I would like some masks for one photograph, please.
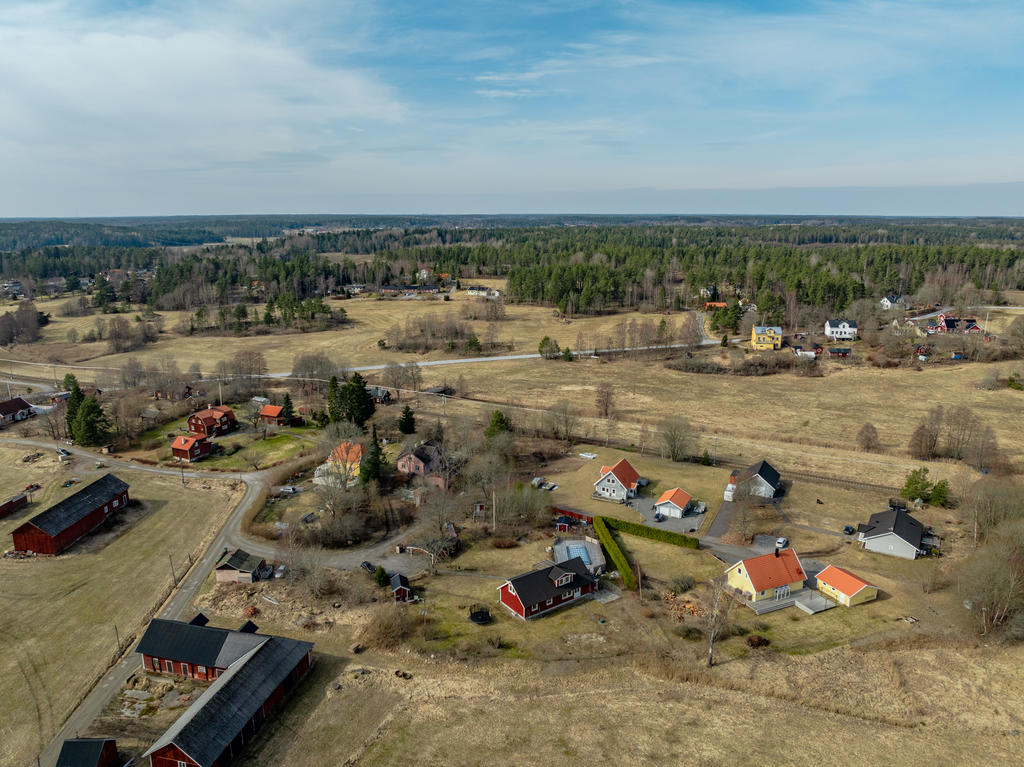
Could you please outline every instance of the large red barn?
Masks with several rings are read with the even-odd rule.
[[[83,536],[106,520],[110,513],[127,506],[129,485],[114,475],[109,473],[30,519],[12,532],[15,551],[52,555],[56,555],[70,546]]]
[[[553,564],[516,576],[506,581],[499,589],[499,602],[517,616],[524,619],[535,618],[585,597],[597,591],[597,580],[590,575],[582,558],[575,557],[557,565]]]

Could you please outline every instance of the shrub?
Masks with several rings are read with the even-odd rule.
[[[494,538],[491,542],[492,547],[496,549],[509,549],[517,547],[518,543],[515,539],[509,538]]]
[[[670,591],[677,595],[682,594],[694,588],[696,584],[695,578],[690,575],[685,575],[672,578],[669,582],[668,587]]]
[[[748,637],[746,640],[747,645],[752,648],[757,648],[766,647],[770,644],[770,640],[763,636],[755,634]]]
[[[635,578],[627,559],[619,546],[612,536],[606,523],[606,517],[594,517],[593,524],[594,530],[611,561],[620,574],[624,587],[630,590],[635,590],[637,586]]]
[[[749,633],[749,629],[739,624],[730,624],[728,628],[728,634],[731,636],[744,636]]]
[[[374,580],[376,584],[381,587],[385,587],[389,585],[390,579],[385,569],[382,565],[378,565],[374,574]]]
[[[662,529],[654,528],[643,525],[614,518],[602,518],[609,528],[625,533],[688,548],[699,549],[699,542],[697,538]]]
[[[703,632],[699,627],[682,624],[673,628],[673,632],[685,639],[692,641],[697,641],[703,638]]]
[[[381,648],[393,648],[399,645],[411,632],[413,623],[407,611],[395,603],[385,603],[376,608],[369,619],[360,632],[359,639],[364,644]]]

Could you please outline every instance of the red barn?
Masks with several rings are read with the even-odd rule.
[[[210,407],[193,413],[188,419],[188,428],[191,433],[208,437],[218,436],[232,431],[236,426],[236,420],[232,409],[225,406],[219,405]]]
[[[411,599],[412,594],[409,582],[406,576],[400,573],[395,573],[390,580],[391,592],[396,602],[407,602]]]
[[[191,462],[200,460],[211,453],[212,445],[208,442],[206,437],[184,436],[178,436],[172,443],[171,448],[173,457]]]
[[[105,521],[110,513],[127,505],[129,485],[114,475],[109,473],[32,518],[12,532],[15,551],[31,551],[38,554],[55,555],[66,549],[87,533]]]
[[[283,406],[277,406],[268,404],[263,406],[260,412],[260,419],[264,424],[275,425],[284,425],[286,421],[282,414],[283,410]]]
[[[0,505],[0,519],[27,505],[28,499],[26,493],[20,493],[11,497]]]
[[[160,621],[165,631],[171,623],[205,632],[222,632],[228,635],[223,641],[212,634],[215,643],[220,641],[222,650],[230,650],[234,657],[230,664],[143,756],[150,758],[152,767],[225,767],[236,757],[244,752],[259,728],[310,669],[313,644],[287,638],[221,630],[170,621]],[[201,643],[205,636],[196,635]]]
[[[557,565],[551,565],[513,577],[499,588],[499,601],[515,615],[524,619],[533,619],[560,607],[577,601],[597,591],[597,580],[590,575],[583,560],[578,556]]]
[[[116,740],[108,738],[73,738],[64,741],[55,767],[120,767],[122,761],[118,759],[118,754]]]

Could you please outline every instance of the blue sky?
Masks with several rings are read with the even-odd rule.
[[[1024,215],[1024,17],[1017,3],[854,0],[839,2],[457,1],[453,2],[267,1],[0,0],[0,217],[289,212],[562,212],[983,214]]]

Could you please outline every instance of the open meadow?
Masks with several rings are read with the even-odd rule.
[[[144,621],[166,594],[171,582],[171,561],[179,576],[193,557],[198,555],[241,495],[235,482],[189,480],[184,488],[179,478],[119,468],[115,473],[129,484],[131,497],[141,502],[141,507],[129,507],[124,518],[83,539],[57,558],[0,559],[0,610],[4,617],[0,633],[7,651],[0,662],[0,764],[26,764],[57,731],[64,720],[112,660],[116,649],[115,624],[123,646],[137,640]],[[0,547],[10,549],[12,529],[106,471],[77,456],[67,465],[59,465],[53,451],[11,447],[0,443],[0,464],[8,469],[0,473],[0,497],[6,498],[32,481],[42,485],[29,506],[0,521]],[[22,463],[22,457],[38,451],[44,454],[34,462]],[[63,482],[75,476],[82,483],[64,489]]]

